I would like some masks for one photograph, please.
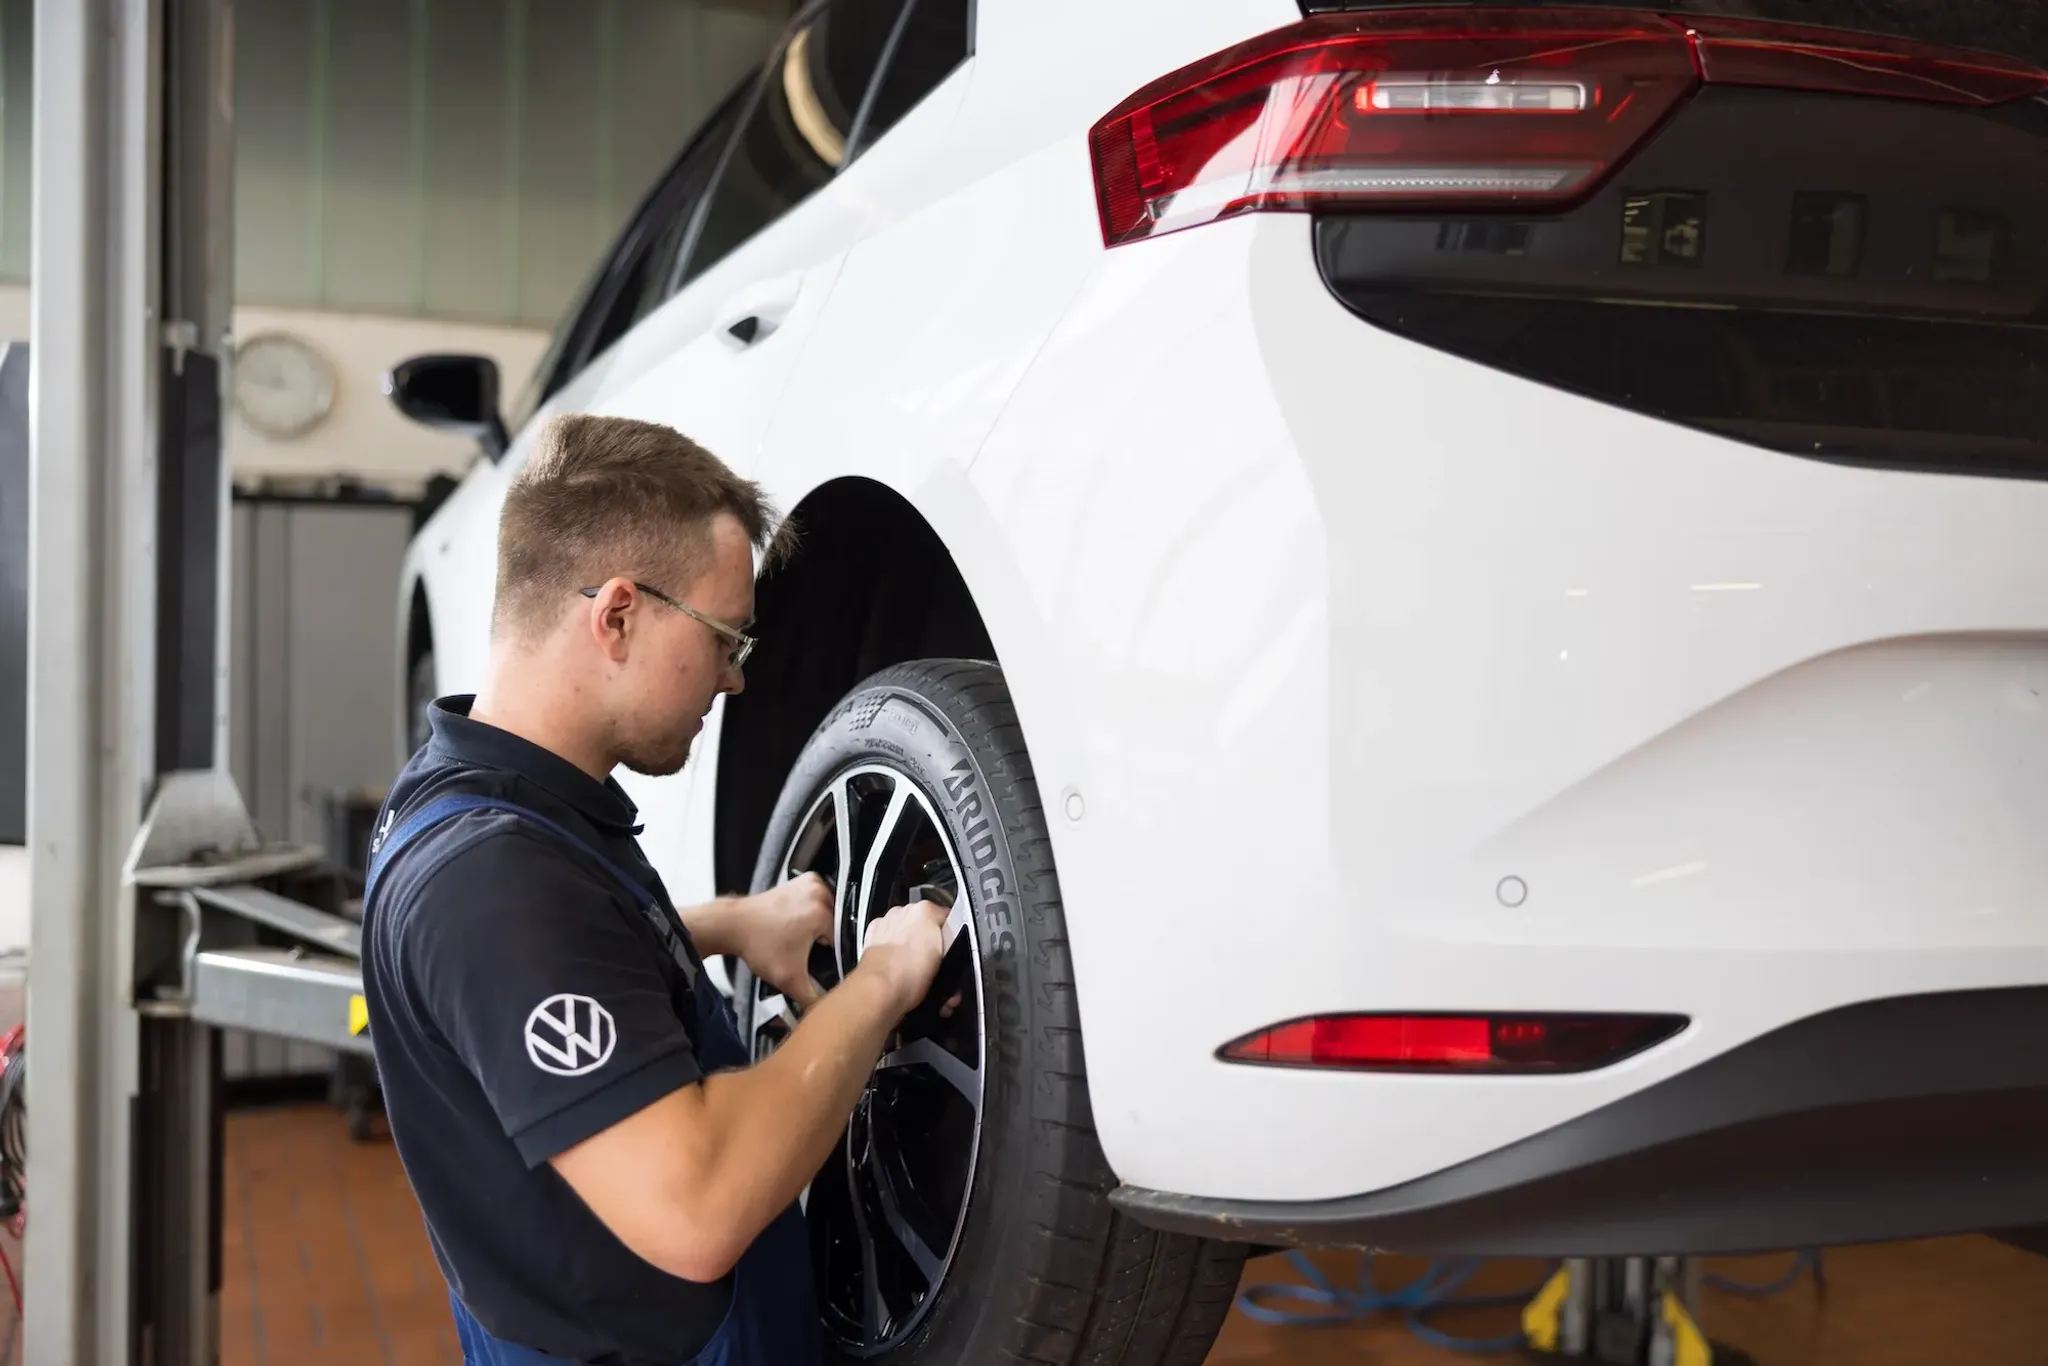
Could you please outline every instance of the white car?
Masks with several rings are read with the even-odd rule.
[[[692,136],[565,319],[532,389],[502,417],[489,361],[425,356],[390,377],[400,408],[485,446],[411,547],[400,614],[413,706],[482,679],[500,497],[546,413],[579,409],[671,423],[762,484],[806,529],[800,556],[759,585],[760,649],[679,776],[630,782],[656,865],[681,900],[822,870],[842,895],[841,967],[864,919],[928,880],[958,888],[963,930],[944,975],[977,1009],[909,1024],[809,1198],[830,1333],[848,1357],[930,1361],[1197,1363],[1228,1310],[1247,1244],[1552,1256],[1768,1249],[2031,1224],[2048,1209],[2048,167],[2043,32],[2026,5],[1702,0],[1704,12],[1247,0],[842,0],[804,9],[765,66]],[[790,1020],[737,966],[727,984],[760,1051]],[[1877,34],[1780,26],[1864,16]]]

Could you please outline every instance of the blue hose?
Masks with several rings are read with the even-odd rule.
[[[1447,1350],[1479,1354],[1512,1351],[1524,1345],[1521,1332],[1492,1338],[1455,1337],[1431,1325],[1427,1316],[1448,1311],[1525,1305],[1541,1288],[1542,1283],[1517,1293],[1452,1297],[1483,1265],[1481,1257],[1434,1260],[1414,1281],[1387,1292],[1372,1285],[1373,1256],[1363,1257],[1356,1288],[1339,1288],[1304,1254],[1296,1249],[1285,1255],[1307,1284],[1275,1282],[1246,1286],[1237,1297],[1238,1310],[1259,1323],[1283,1327],[1352,1327],[1385,1312],[1403,1313],[1409,1328],[1423,1342]],[[1789,1270],[1774,1282],[1751,1285],[1710,1274],[1704,1281],[1718,1290],[1747,1297],[1766,1298],[1789,1288],[1810,1266],[1818,1289],[1825,1290],[1819,1249],[1800,1250]],[[1313,1308],[1313,1312],[1273,1308],[1264,1300],[1291,1300]],[[1545,1271],[1546,1282],[1555,1265]]]
[[[1704,1278],[1706,1284],[1724,1292],[1751,1298],[1766,1298],[1782,1292],[1795,1283],[1803,1271],[1811,1269],[1818,1294],[1826,1292],[1821,1250],[1817,1249],[1805,1249],[1798,1252],[1789,1269],[1777,1280],[1762,1284],[1747,1284],[1716,1275],[1709,1275]]]
[[[1522,1333],[1488,1339],[1462,1338],[1444,1332],[1426,1321],[1430,1314],[1455,1310],[1522,1305],[1540,1289],[1540,1284],[1517,1293],[1453,1298],[1453,1294],[1481,1268],[1483,1258],[1456,1258],[1433,1261],[1418,1278],[1391,1291],[1378,1291],[1372,1284],[1373,1257],[1363,1257],[1356,1288],[1341,1288],[1333,1284],[1302,1252],[1292,1250],[1285,1255],[1308,1284],[1272,1283],[1248,1286],[1238,1296],[1238,1309],[1252,1319],[1274,1326],[1324,1327],[1352,1326],[1384,1312],[1402,1312],[1412,1333],[1424,1341],[1447,1350],[1477,1353],[1503,1352],[1522,1345]],[[1270,1308],[1267,1299],[1290,1300],[1314,1307],[1319,1313]]]

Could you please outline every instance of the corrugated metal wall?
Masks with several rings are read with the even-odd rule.
[[[237,6],[237,298],[246,303],[546,326],[552,324],[633,203],[712,104],[764,54],[790,9],[789,0],[245,0]],[[0,0],[0,279],[26,284],[28,270],[33,0]]]

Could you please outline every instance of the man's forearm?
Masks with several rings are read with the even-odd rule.
[[[733,1229],[742,1248],[799,1195],[835,1147],[902,1009],[883,974],[855,969],[838,988],[824,995],[773,1055],[754,1067],[711,1075],[703,1082],[702,1107],[714,1137],[704,1172],[692,1179],[693,1189],[676,1193],[697,1209],[706,1225]]]
[[[739,953],[735,932],[735,914],[744,914],[741,896],[727,895],[696,906],[679,908],[677,912],[700,956],[707,958]]]

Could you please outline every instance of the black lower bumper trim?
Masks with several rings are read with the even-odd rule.
[[[1112,1193],[1112,1203],[1150,1227],[1250,1243],[1367,1249],[1431,1255],[1568,1256],[1732,1254],[2014,1229],[2048,1222],[2048,987],[1930,994],[1865,1002],[1795,1022],[1568,1123],[1411,1183],[1368,1194],[1316,1202],[1235,1201],[1192,1197],[1125,1186]]]

